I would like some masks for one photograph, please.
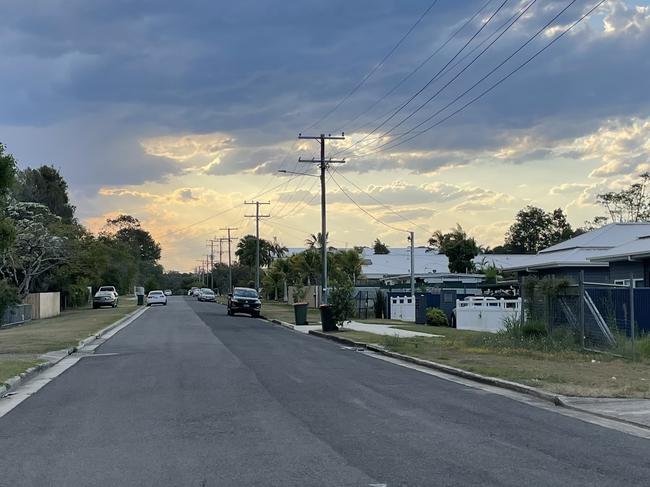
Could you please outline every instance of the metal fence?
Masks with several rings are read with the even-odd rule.
[[[30,321],[32,318],[32,304],[19,304],[17,305],[9,306],[5,311],[0,319],[0,327],[15,325],[24,323]]]
[[[600,283],[584,281],[582,273],[577,283],[559,279],[547,278],[539,280],[531,279],[522,283],[522,292],[524,304],[523,320],[543,323],[551,334],[558,330],[571,331],[583,349],[620,355],[629,358],[635,358],[638,341],[650,334],[650,288],[635,288],[633,278],[623,284]]]

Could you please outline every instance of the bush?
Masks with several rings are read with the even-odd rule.
[[[426,321],[427,325],[436,326],[448,326],[448,321],[447,317],[443,311],[434,307],[430,307],[432,308],[427,308],[426,313]]]
[[[89,292],[86,285],[80,284],[69,285],[68,291],[69,299],[68,305],[72,307],[83,307],[88,305],[89,301]]]
[[[0,320],[4,314],[5,310],[11,305],[18,304],[20,300],[15,287],[10,284],[4,280],[0,280]]]
[[[329,297],[329,303],[332,307],[333,317],[337,324],[342,324],[349,319],[354,314],[355,304],[353,297],[354,288],[350,279],[345,275],[341,275],[334,281],[334,285]]]

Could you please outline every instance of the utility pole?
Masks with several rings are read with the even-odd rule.
[[[317,140],[320,144],[320,160],[299,158],[299,162],[319,163],[320,171],[321,195],[321,234],[322,256],[322,277],[321,304],[328,304],[328,281],[327,258],[327,231],[326,208],[326,182],[325,173],[330,164],[339,163],[344,163],[346,160],[334,160],[325,158],[325,146],[326,140],[341,140],[345,139],[344,132],[340,136],[336,136],[320,134],[319,136],[304,136],[300,133],[298,139],[308,139]]]
[[[208,242],[210,246],[210,279],[210,288],[214,290],[214,274],[213,276],[214,268],[214,243],[217,241],[214,239],[209,239]]]
[[[227,230],[228,237],[223,239],[228,241],[228,258],[229,280],[229,293],[231,293],[233,289],[232,282],[232,274],[231,251],[231,240],[232,242],[231,231],[233,230],[237,230],[237,228],[231,227],[226,227],[219,230]]]
[[[415,296],[415,292],[414,263],[415,262],[414,255],[414,232],[410,230],[408,239],[410,240],[410,261],[411,259],[410,268],[411,266],[410,273],[411,296]]]
[[[245,215],[245,217],[252,218],[256,218],[256,249],[255,272],[255,283],[256,291],[260,292],[259,291],[260,287],[260,247],[259,226],[259,222],[260,218],[266,218],[270,217],[270,214],[264,215],[260,215],[260,205],[270,205],[270,202],[262,202],[256,201],[246,202],[245,200],[244,205],[255,205],[256,209],[255,215]]]

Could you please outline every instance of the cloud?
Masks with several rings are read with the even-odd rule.
[[[591,186],[587,184],[577,183],[564,183],[557,186],[552,187],[549,192],[550,195],[555,195],[574,194],[582,191]]]

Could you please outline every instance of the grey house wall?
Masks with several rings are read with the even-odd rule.
[[[629,279],[632,273],[635,280],[636,279],[645,278],[644,267],[644,262],[639,262],[622,261],[618,262],[610,262],[610,278],[611,282],[618,280]]]
[[[608,267],[555,267],[557,268],[545,269],[541,269],[534,273],[519,272],[519,278],[528,275],[536,276],[541,279],[545,277],[553,277],[561,279],[567,279],[577,283],[580,278],[580,272],[584,270],[584,275],[585,281],[589,282],[610,283],[610,273]]]

